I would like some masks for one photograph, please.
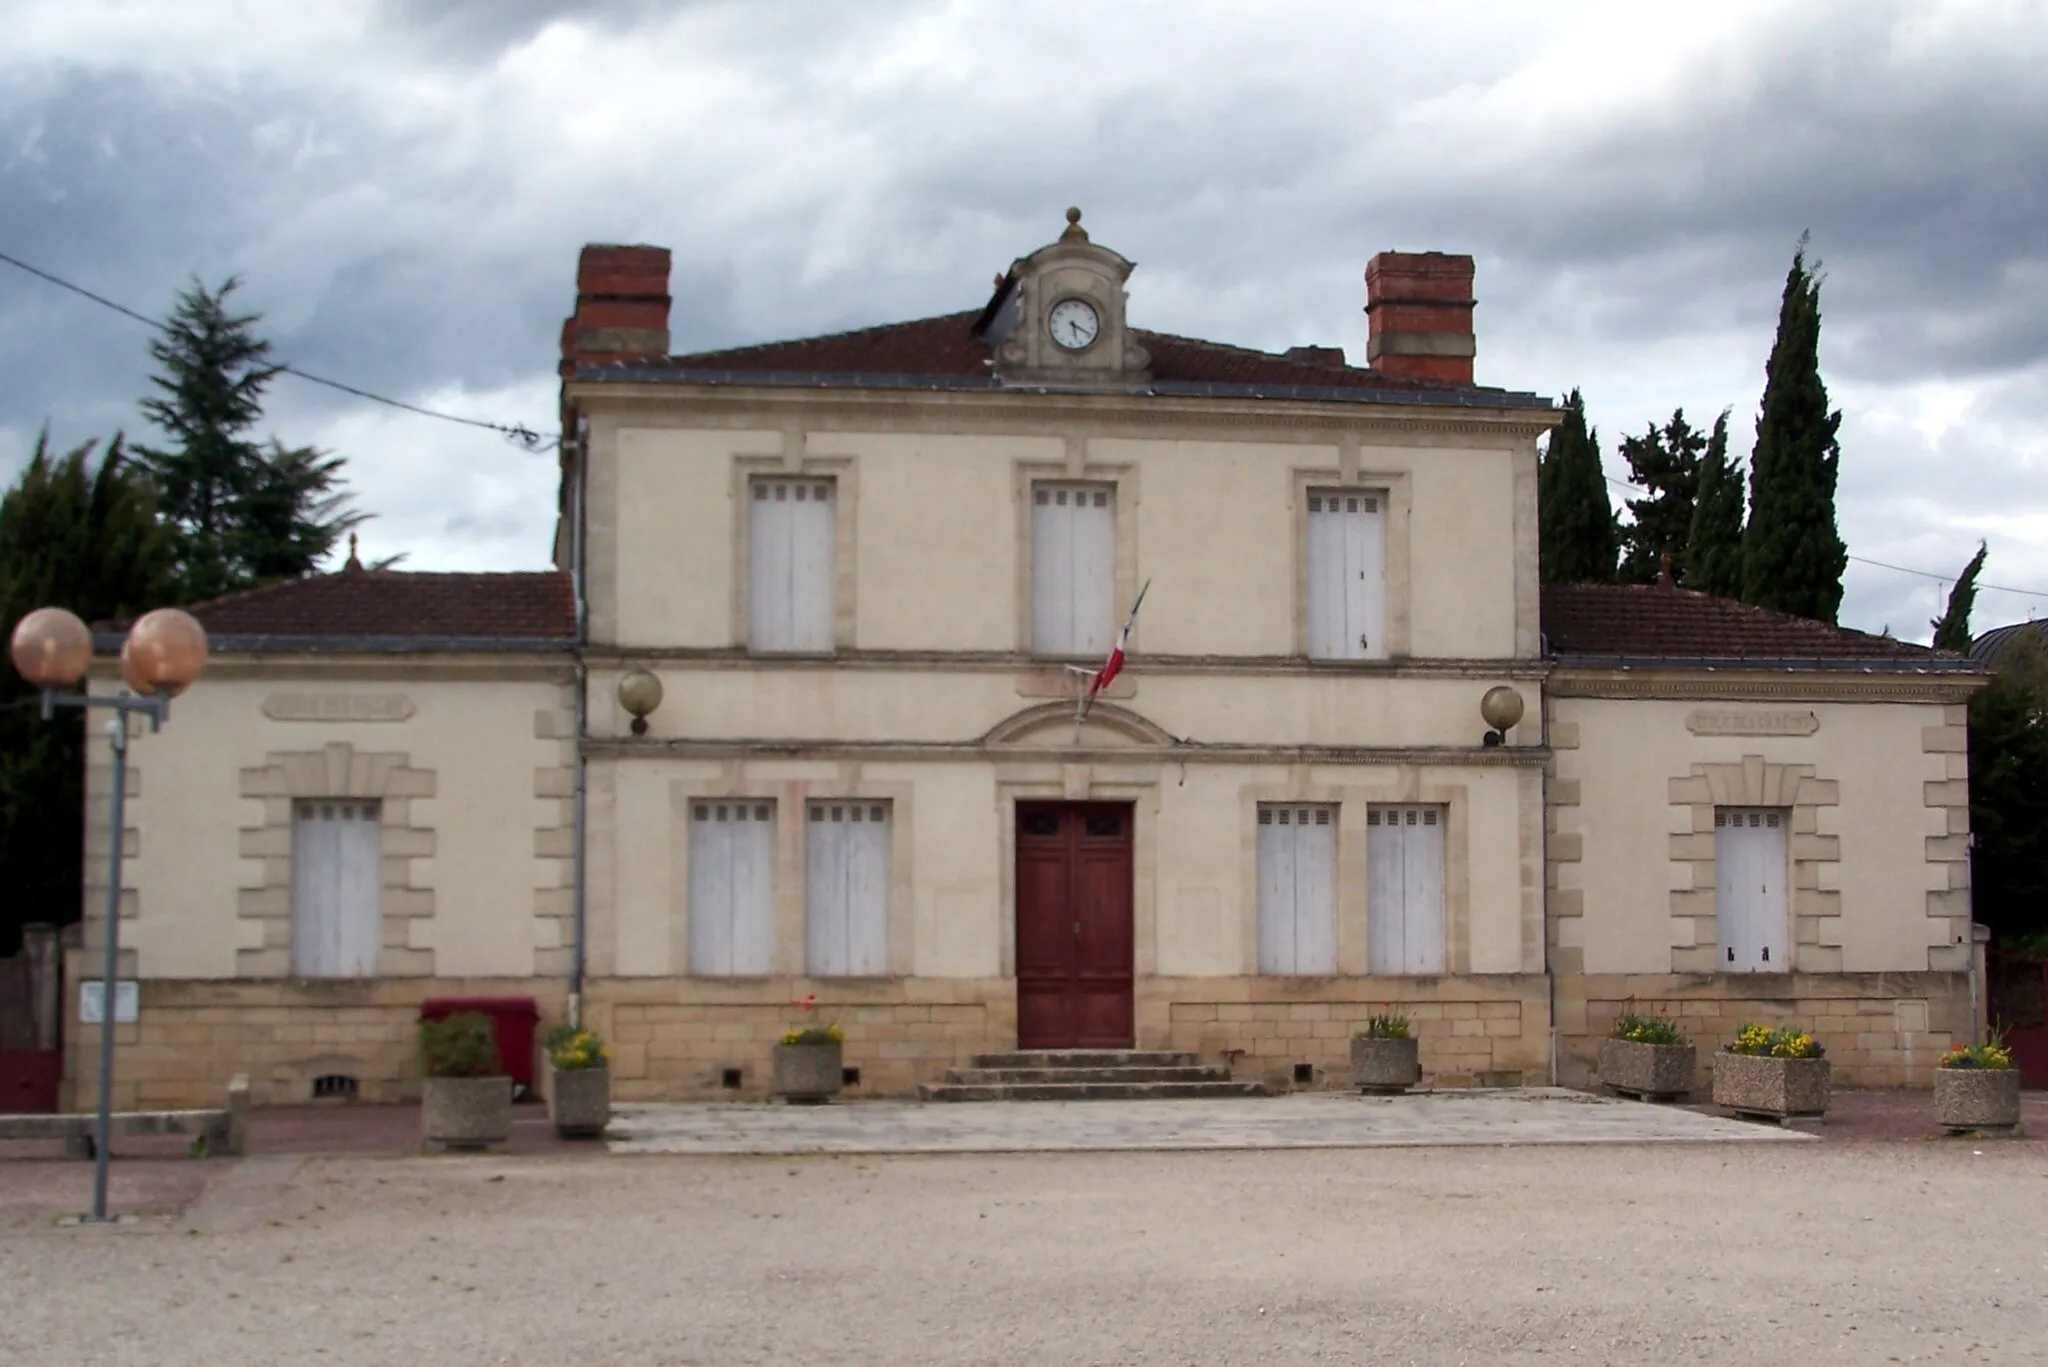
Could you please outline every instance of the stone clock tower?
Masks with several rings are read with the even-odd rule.
[[[1148,386],[1150,358],[1126,324],[1127,280],[1135,264],[1115,252],[1092,243],[1080,224],[1081,210],[1069,208],[1066,227],[1057,241],[1015,262],[1002,278],[977,324],[977,333],[992,346],[994,374],[1003,385],[1067,389],[1142,390]]]

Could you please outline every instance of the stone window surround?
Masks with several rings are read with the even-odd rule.
[[[1120,629],[1137,592],[1138,538],[1137,510],[1141,499],[1140,474],[1137,461],[1096,462],[1088,459],[1086,438],[1067,438],[1064,461],[1018,458],[1012,461],[1012,498],[1016,511],[1017,577],[1015,589],[1016,640],[1019,653],[1045,659],[1080,658],[1038,654],[1033,637],[1033,488],[1039,482],[1104,484],[1110,488],[1115,521],[1113,634]],[[1141,628],[1134,626],[1131,649],[1136,650]],[[1100,664],[1098,656],[1089,656],[1090,663]]]
[[[1842,971],[1840,835],[1820,832],[1822,809],[1839,806],[1839,781],[1817,778],[1814,764],[1773,764],[1760,755],[1746,755],[1737,763],[1693,763],[1687,776],[1668,780],[1668,801],[1674,810],[1669,845],[1670,862],[1690,869],[1689,885],[1670,891],[1671,972],[1724,974],[1719,949],[1715,820],[1717,807],[1779,808],[1789,811],[1788,854],[1791,866],[1789,909],[1791,918],[1790,959],[1782,973]]]
[[[709,982],[759,982],[771,978],[808,977],[806,910],[808,804],[818,800],[884,801],[891,805],[890,885],[887,930],[888,978],[907,977],[914,971],[915,891],[913,862],[914,784],[907,781],[864,781],[857,761],[840,765],[837,778],[752,780],[744,763],[731,764],[718,777],[674,780],[669,784],[669,848],[672,897],[669,949],[673,974]],[[769,975],[696,975],[689,961],[689,840],[691,803],[702,800],[770,802],[774,806],[773,957]],[[875,981],[871,978],[834,977],[833,982]]]
[[[1337,977],[1369,977],[1369,879],[1366,821],[1369,807],[1377,805],[1436,805],[1445,808],[1443,896],[1445,948],[1444,976],[1459,976],[1470,972],[1469,792],[1464,783],[1425,782],[1416,771],[1404,768],[1392,783],[1331,785],[1310,783],[1301,774],[1282,784],[1243,785],[1239,794],[1241,849],[1239,972],[1246,976],[1296,978],[1292,975],[1261,975],[1258,966],[1257,810],[1263,804],[1323,804],[1337,807]]]
[[[1352,491],[1378,494],[1386,499],[1384,579],[1387,660],[1403,659],[1411,654],[1412,622],[1410,603],[1410,531],[1414,484],[1409,471],[1377,471],[1360,467],[1359,445],[1354,439],[1339,446],[1340,467],[1296,467],[1291,470],[1290,507],[1294,589],[1292,613],[1293,655],[1309,658],[1308,597],[1308,496],[1325,491]],[[1318,661],[1341,666],[1341,661]]]
[[[810,455],[802,440],[791,440],[782,455],[736,453],[732,458],[731,480],[733,572],[730,612],[731,641],[740,649],[751,649],[748,600],[751,499],[750,486],[754,477],[819,477],[833,482],[834,540],[834,651],[850,649],[856,645],[858,467],[852,456]],[[804,652],[762,652],[769,658]]]
[[[292,880],[294,813],[297,802],[329,798],[379,801],[381,831],[381,938],[376,977],[426,977],[434,974],[434,950],[416,942],[415,925],[424,926],[435,911],[435,894],[416,862],[433,858],[436,850],[436,829],[415,822],[413,799],[435,797],[436,772],[413,767],[406,752],[362,752],[349,742],[332,742],[315,751],[268,751],[264,766],[239,770],[239,796],[262,805],[262,823],[239,829],[238,857],[257,866],[253,875],[246,871],[238,894],[237,917],[254,933],[255,944],[237,945],[236,977],[287,978],[291,976]]]

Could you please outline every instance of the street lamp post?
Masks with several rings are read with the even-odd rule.
[[[157,609],[135,621],[120,653],[120,673],[131,692],[108,695],[64,691],[83,680],[92,658],[91,630],[75,615],[61,608],[46,607],[27,614],[17,625],[11,639],[11,659],[23,679],[41,689],[43,719],[52,720],[58,707],[106,707],[116,712],[105,731],[113,757],[104,965],[101,987],[101,1030],[92,1222],[106,1222],[112,1114],[112,1080],[118,974],[118,929],[122,875],[128,717],[133,712],[148,717],[153,732],[167,719],[170,701],[193,683],[204,667],[208,648],[206,634],[196,619],[178,609]]]

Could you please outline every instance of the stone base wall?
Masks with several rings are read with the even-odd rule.
[[[354,1077],[361,1101],[404,1101],[420,1095],[415,1051],[420,1004],[429,997],[468,996],[533,997],[542,1014],[542,1028],[563,1018],[564,985],[560,979],[450,979],[386,978],[363,980],[142,980],[137,1023],[117,1026],[113,1102],[116,1109],[164,1109],[219,1106],[235,1073],[248,1074],[254,1104],[273,1105],[309,1102],[315,1079],[329,1074]],[[67,1025],[64,1090],[60,1102],[67,1110],[87,1110],[96,1104],[100,1029],[74,1023]]]
[[[1537,1086],[1549,1080],[1548,987],[1542,975],[1475,975],[1435,978],[1291,978],[1155,979],[1138,986],[1140,1046],[1193,1050],[1207,1059],[1227,1059],[1236,1075],[1262,1080],[1275,1088],[1349,1085],[1349,1041],[1376,1013],[1407,1015],[1418,1039],[1424,1086]],[[1306,1064],[1313,1081],[1298,1082],[1295,1069]]]
[[[1599,1044],[1616,1016],[1632,1010],[1641,1015],[1668,1014],[1698,1048],[1698,1090],[1711,1086],[1711,1058],[1745,1022],[1796,1026],[1813,1035],[1825,1048],[1836,1087],[1931,1087],[1936,1061],[1953,1043],[1971,1038],[1970,982],[1966,973],[1906,972],[1877,974],[1627,975],[1571,975],[1558,978],[1559,1083],[1577,1087],[1593,1085]]]

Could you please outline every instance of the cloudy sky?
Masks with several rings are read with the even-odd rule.
[[[1977,626],[2048,614],[2048,81],[2048,0],[1635,3],[1009,3],[930,0],[317,0],[7,0],[0,36],[0,249],[154,315],[186,281],[238,274],[282,360],[426,407],[543,429],[553,413],[555,348],[583,241],[644,241],[673,247],[676,350],[811,334],[979,305],[996,270],[1055,235],[1067,203],[1084,205],[1094,237],[1136,260],[1131,313],[1138,325],[1266,348],[1334,342],[1363,360],[1362,267],[1378,249],[1453,250],[1478,257],[1480,380],[1552,394],[1582,386],[1618,477],[1615,439],[1683,406],[1702,426],[1725,406],[1747,454],[1785,268],[1802,230],[1826,268],[1822,368],[1844,417],[1841,523],[1852,554],[1843,622],[1924,640],[1946,586],[1865,560],[1951,574],[1988,539],[1987,581],[2035,593],[1984,592]],[[346,455],[371,556],[406,553],[413,568],[522,568],[545,563],[552,519],[553,463],[490,434],[398,413],[285,378],[271,392],[269,428]],[[45,423],[60,446],[142,425],[147,330],[0,265],[0,477],[12,474]]]

